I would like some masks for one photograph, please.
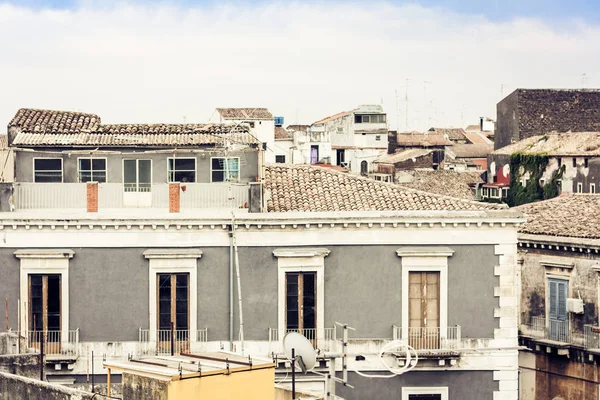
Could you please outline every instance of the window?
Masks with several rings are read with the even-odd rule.
[[[573,163],[573,167],[575,168],[577,167],[577,163],[576,158],[573,158],[572,163]]]
[[[386,123],[386,115],[384,114],[355,114],[355,123]]]
[[[563,158],[559,157],[557,159],[558,166],[561,167],[562,165],[562,159]]]
[[[50,183],[59,182],[59,183],[63,181],[62,170],[62,158],[35,158],[34,161],[34,182]]]
[[[78,178],[79,182],[83,183],[92,181],[93,182],[106,182],[106,158],[78,158]]]
[[[151,192],[151,160],[139,159],[141,160],[131,159],[127,159],[123,161],[123,172],[124,192]]]
[[[567,308],[566,308],[568,288],[568,280],[549,278],[548,281],[548,320],[547,325],[548,329],[549,339],[564,342],[568,341],[569,337],[569,329]]]
[[[60,308],[61,286],[61,274],[31,274],[29,277],[29,328],[31,332],[52,331],[60,333],[61,325],[61,312]],[[48,335],[48,340],[60,342],[60,334]],[[39,341],[39,337],[34,339],[35,343]]]
[[[408,341],[409,345],[416,349],[438,349],[440,345],[440,339],[439,322],[440,314],[439,310],[440,306],[440,271],[431,272],[425,271],[413,271],[409,273],[409,312]]]
[[[345,149],[336,149],[336,163],[339,167],[340,166],[345,162]]]
[[[196,158],[168,158],[168,182],[196,182]]]
[[[403,387],[401,400],[448,400],[448,387]]]
[[[562,192],[562,182],[561,180],[557,180],[557,193],[559,196]]]
[[[157,279],[158,317],[157,325],[159,330],[170,330],[172,325],[175,330],[183,330],[187,331],[189,328],[189,273],[161,273],[156,275]]]
[[[361,175],[366,176],[368,172],[368,163],[366,160],[362,160],[360,166],[361,171]]]
[[[285,161],[285,155],[276,155],[275,158],[275,162],[278,163],[285,163],[286,159]]]
[[[542,188],[545,184],[545,179],[540,179],[539,183],[540,181],[540,186],[542,186]]]
[[[584,167],[587,168],[588,168],[589,159],[588,158],[584,158]]]
[[[582,193],[583,191],[583,183],[579,182],[577,184],[577,193]]]
[[[375,139],[376,141],[380,141],[381,139],[381,135],[376,135]]]
[[[590,183],[590,193],[595,194],[596,192],[596,185],[594,183]]]
[[[311,145],[310,162],[312,164],[317,164],[319,160],[319,146],[317,145]]]
[[[325,334],[324,317],[324,258],[329,254],[329,250],[325,248],[284,248],[274,250],[273,255],[278,258],[278,328],[282,335],[288,330],[294,330],[303,329],[308,338],[312,340],[323,338]]]
[[[211,158],[211,182],[219,182],[238,181],[240,176],[240,161],[238,157],[232,157],[228,158]]]

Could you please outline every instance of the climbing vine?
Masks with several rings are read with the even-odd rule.
[[[512,153],[509,160],[510,174],[510,189],[507,201],[510,206],[516,206],[558,196],[558,181],[561,179],[565,169],[564,165],[553,173],[550,180],[542,186],[539,182],[549,163],[549,157],[543,153],[534,154]],[[529,176],[525,186],[522,185],[522,176],[529,172]]]

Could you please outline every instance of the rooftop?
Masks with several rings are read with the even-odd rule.
[[[409,177],[413,180],[406,182],[398,182],[403,187],[410,188],[443,195],[474,201],[476,197],[474,192],[469,186],[478,183],[483,183],[481,176],[482,171],[471,171],[459,172],[447,170],[437,170],[433,171],[419,170],[404,173],[404,177]]]
[[[270,165],[265,168],[265,188],[267,192],[267,207],[269,212],[288,212],[292,211],[313,212],[356,211],[426,211],[444,210],[451,211],[476,210],[503,210],[507,206],[466,200],[422,191],[339,172],[328,169],[305,166]]]
[[[224,119],[243,120],[255,120],[259,119],[274,120],[273,115],[269,112],[267,108],[217,108],[217,110],[221,115]]]
[[[275,129],[274,136],[275,140],[292,140],[293,138],[293,134],[287,130],[280,126],[276,126]]]
[[[558,133],[554,132],[543,135],[534,136],[527,138],[494,151],[492,154],[497,155],[509,155],[517,152],[528,153],[528,154],[541,153],[551,156],[600,156],[600,132],[574,132]]]
[[[376,158],[373,162],[375,163],[388,164],[393,164],[406,161],[415,158],[424,156],[429,154],[433,151],[431,149],[419,148],[410,148],[408,149],[399,149],[395,153],[389,154],[385,154]]]
[[[523,205],[515,208],[525,213],[528,221],[519,228],[519,234],[531,234],[535,235],[568,237],[590,239],[600,239],[600,194],[564,194],[559,197],[543,201]]]
[[[441,134],[435,133],[405,132],[407,133],[397,133],[396,138],[398,146],[403,147],[418,147],[441,146],[450,146],[454,144],[447,139]]]
[[[450,147],[449,150],[454,154],[456,158],[484,158],[493,152],[493,142],[488,144],[457,144]]]
[[[465,135],[470,143],[477,144],[492,144],[493,146],[493,141],[488,138],[490,132],[486,132],[476,131],[474,132],[465,132]]]
[[[326,123],[330,121],[350,115],[354,111],[344,111],[324,118],[313,123],[313,125],[318,125]]]
[[[10,123],[9,128],[18,126],[19,130],[11,145],[32,147],[41,146],[90,146],[99,147],[144,146],[182,146],[215,145],[222,144],[226,138],[234,143],[255,144],[259,141],[251,135],[246,125],[219,124],[101,124],[99,117],[93,114],[77,113],[61,111],[29,109],[20,109]]]
[[[429,129],[430,132],[434,132],[443,135],[447,136],[448,139],[452,141],[463,140],[467,140],[464,129],[462,128],[439,128],[433,127]]]

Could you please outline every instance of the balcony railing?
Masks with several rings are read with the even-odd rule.
[[[568,320],[560,320],[552,318],[548,319],[542,316],[532,316],[530,322],[530,323],[522,326],[521,331],[522,335],[528,336],[534,338],[541,339],[568,344],[574,344],[579,346],[583,346],[586,339],[584,335],[573,331],[571,326]]]
[[[185,353],[190,353],[198,351],[205,351],[205,345],[208,339],[207,328],[198,330],[194,332],[189,330],[152,330],[139,328],[139,351],[140,355],[167,355]]]
[[[33,331],[29,331],[27,334],[27,347],[34,352],[40,352],[43,340],[44,354],[77,358],[79,355],[79,329],[76,330],[68,331],[64,334],[61,330]]]
[[[14,204],[16,210],[29,209],[49,209],[53,208],[62,209],[86,209],[86,183],[14,183]],[[189,183],[181,184],[180,200],[182,209],[207,208],[240,208],[248,204],[249,198],[248,185],[233,183]],[[120,183],[98,183],[98,206],[99,210],[106,209],[122,208],[130,206],[124,198],[131,200],[132,195],[148,196],[150,208],[169,208],[169,187],[168,183],[148,185],[140,190],[134,190],[130,187]]]
[[[279,329],[269,328],[269,352],[279,354],[284,353],[283,344],[283,339],[286,333],[293,332],[298,332],[305,336],[311,343],[315,349],[319,349],[323,351],[335,351],[336,335],[336,327],[331,328],[317,329]]]
[[[584,325],[584,348],[589,349],[600,350],[600,327],[591,325]]]
[[[416,350],[446,350],[457,349],[461,347],[461,328],[459,325],[448,327],[444,329],[437,327],[401,327],[393,325],[393,338],[407,340],[409,345]]]

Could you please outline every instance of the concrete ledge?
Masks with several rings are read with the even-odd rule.
[[[50,400],[63,400],[67,399],[80,400],[107,400],[110,398],[100,395],[82,391],[34,379],[6,373],[0,372],[0,398],[4,399],[19,400],[39,399]]]

